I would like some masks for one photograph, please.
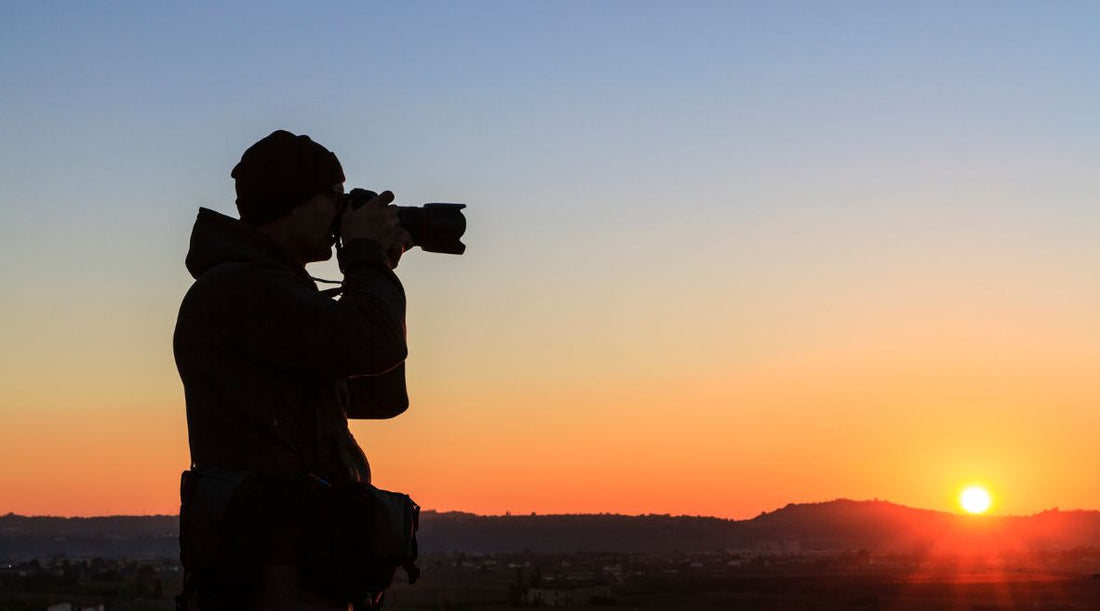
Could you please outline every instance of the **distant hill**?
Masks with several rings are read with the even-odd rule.
[[[0,561],[63,555],[72,558],[102,557],[107,558],[169,558],[178,556],[178,516],[116,516],[83,518],[29,517],[12,514],[0,516]]]
[[[1100,511],[1048,511],[1028,517],[968,516],[911,508],[882,501],[836,500],[822,503],[793,504],[748,520],[728,520],[706,517],[590,515],[478,516],[472,514],[427,512],[422,521],[423,542],[429,549],[492,552],[525,550],[555,552],[582,551],[665,552],[674,551],[696,552],[727,549],[786,551],[836,551],[866,549],[873,552],[926,553],[948,553],[1010,549],[1025,550],[1100,546]]]
[[[793,537],[801,542],[802,549],[866,549],[873,551],[948,553],[1013,549],[1027,550],[1100,546],[1100,512],[1050,510],[1031,516],[969,516],[911,508],[882,501],[836,500],[817,504],[793,504],[744,522],[740,541]]]
[[[730,520],[708,517],[654,515],[628,516],[610,514],[483,516],[466,513],[424,511],[421,518],[420,544],[423,551],[507,552],[528,550],[538,552],[614,551],[625,552],[693,552],[734,549],[781,551],[836,551],[866,549],[873,552],[948,553],[1010,549],[1027,550],[1100,546],[1100,511],[1051,511],[1025,517],[965,516],[906,507],[882,501],[837,500],[823,503],[793,504],[748,520]],[[0,561],[57,555],[72,557],[173,557],[177,555],[177,516],[124,516],[91,518],[26,517],[10,514],[0,517]]]

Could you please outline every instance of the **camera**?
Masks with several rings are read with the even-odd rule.
[[[397,206],[399,223],[410,235],[415,246],[419,246],[423,251],[450,254],[462,254],[466,247],[460,240],[466,229],[466,220],[462,211],[467,205],[454,203],[428,203],[421,206]],[[357,209],[375,197],[377,193],[356,187],[344,196],[344,205],[350,205],[353,209]],[[339,236],[338,224],[334,229],[334,234]]]

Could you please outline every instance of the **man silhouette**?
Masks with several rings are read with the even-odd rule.
[[[343,170],[335,155],[308,137],[278,130],[248,148],[233,171],[240,220],[200,208],[185,264],[195,280],[181,304],[174,336],[174,354],[185,392],[192,479],[185,475],[181,513],[181,547],[190,582],[184,593],[189,609],[347,609],[352,602],[312,588],[300,572],[303,529],[293,484],[306,476],[332,483],[370,481],[369,463],[348,429],[348,418],[392,418],[408,406],[405,384],[405,295],[393,270],[412,239],[399,224],[393,194],[385,191],[355,211],[343,205]],[[340,300],[322,294],[304,268],[307,263],[331,259],[337,221],[343,245],[338,254],[345,277]],[[196,555],[214,553],[213,549],[233,551],[231,564],[194,563]],[[245,501],[244,485],[218,493],[216,487],[226,482],[250,481],[258,491]],[[203,522],[200,518],[220,502],[225,513]],[[202,474],[219,474],[203,483]]]

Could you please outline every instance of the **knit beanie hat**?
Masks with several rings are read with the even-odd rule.
[[[259,226],[281,217],[311,197],[345,181],[342,167],[334,154],[305,135],[296,135],[283,130],[277,130],[248,148],[230,174],[236,181],[236,204],[242,221],[254,226]]]

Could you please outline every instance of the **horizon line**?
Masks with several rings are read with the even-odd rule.
[[[761,511],[755,517],[739,519],[700,514],[644,513],[592,512],[564,513],[512,512],[482,514],[474,512],[455,509],[445,510],[422,508],[420,513],[451,514],[465,514],[483,518],[506,517],[546,517],[579,516],[660,517],[713,519],[734,522],[747,521],[794,506],[820,505],[840,502],[863,503],[879,503],[919,511],[925,511],[967,518],[1026,518],[1052,512],[1064,513],[1077,512],[1100,512],[1100,509],[1062,509],[1056,506],[1027,515],[987,513],[983,514],[971,514],[909,506],[878,498],[860,500],[840,497],[826,501],[792,502],[768,511]],[[131,517],[178,517],[179,513],[119,514],[68,515],[41,514],[37,515],[20,514],[13,511],[0,513],[0,518],[16,517],[27,518],[87,519]]]

